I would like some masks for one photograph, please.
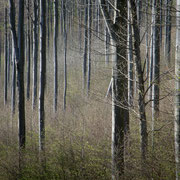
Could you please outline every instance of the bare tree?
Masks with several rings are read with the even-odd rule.
[[[19,9],[18,28],[18,35],[17,37],[16,30],[15,11],[15,5],[13,0],[9,0],[10,14],[10,19],[11,29],[13,37],[13,41],[15,50],[16,58],[17,80],[18,88],[18,106],[19,126],[19,167],[21,171],[22,162],[22,158],[23,158],[21,149],[25,149],[26,139],[25,119],[25,106],[24,87],[24,41],[24,0],[19,0]]]
[[[113,179],[117,178],[118,180],[124,173],[124,153],[125,137],[124,133],[126,132],[125,128],[125,124],[129,121],[129,113],[127,105],[128,95],[127,91],[128,81],[126,77],[127,75],[127,71],[128,67],[126,58],[127,36],[127,1],[123,1],[117,0],[117,10],[114,17],[114,23],[111,19],[108,10],[107,5],[107,1],[103,0],[99,0],[101,6],[101,10],[103,14],[107,27],[112,38],[114,42],[115,50],[112,83],[112,167],[113,171],[112,173]],[[115,6],[116,8],[116,3]]]

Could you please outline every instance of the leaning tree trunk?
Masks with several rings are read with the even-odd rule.
[[[34,109],[37,103],[37,70],[38,54],[38,43],[39,45],[38,38],[38,0],[34,0],[34,10],[33,15],[34,13],[33,28],[33,87],[32,104],[32,108]]]
[[[174,122],[175,128],[175,153],[176,171],[176,180],[179,180],[180,178],[180,90],[179,92],[180,86],[180,0],[177,0],[176,3],[176,11],[177,9],[176,16],[176,50],[175,73],[176,76],[174,77],[176,78],[175,85],[176,92],[175,97],[175,118]]]
[[[54,3],[54,11],[55,9],[54,14],[54,112],[58,111],[57,110],[57,104],[58,88],[58,65],[57,48],[58,32],[58,20],[59,22],[58,15],[58,0],[55,0]]]
[[[40,79],[39,96],[39,149],[40,151],[44,151],[45,149],[45,111],[44,106],[45,92],[45,88],[46,78],[45,80],[46,74],[46,0],[40,0]]]

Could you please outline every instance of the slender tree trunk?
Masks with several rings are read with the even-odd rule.
[[[45,151],[45,111],[44,107],[45,91],[45,87],[46,79],[45,81],[46,71],[46,0],[40,0],[40,79],[39,96],[39,150],[41,151]]]
[[[176,180],[179,180],[180,178],[180,90],[179,92],[180,86],[180,0],[177,0],[176,3],[176,39],[176,50],[175,67],[175,79],[176,77],[175,86],[175,91],[176,89],[175,98],[175,117],[174,122],[175,130],[174,128],[175,134],[175,153],[176,171]]]
[[[79,27],[79,40],[80,54],[82,51],[82,18],[81,5],[81,1],[79,4],[77,1],[77,5],[78,17],[79,23],[78,21],[79,25],[78,23]]]
[[[27,92],[26,96],[27,94],[27,100],[29,100],[30,96],[30,74],[31,70],[30,72],[31,68],[31,41],[30,26],[30,0],[28,0],[27,5],[28,15],[28,19],[27,34],[27,86],[26,88]]]
[[[66,110],[66,102],[67,86],[67,18],[66,14],[67,16],[66,9],[66,5],[67,5],[65,0],[62,0],[63,6],[63,19],[64,25],[63,23],[64,27],[64,88],[63,103],[63,109]]]
[[[148,15],[149,17],[148,13],[149,7],[149,0],[146,0],[145,16],[145,20],[146,32],[145,31],[146,35],[145,33],[146,43],[146,74],[147,78],[146,76],[147,80],[148,83],[149,78],[148,80],[149,76],[149,63],[150,65],[149,60],[149,39],[148,35],[149,37],[148,31],[149,27],[148,22],[149,24],[148,20],[149,21]]]
[[[4,104],[8,103],[7,102],[7,67],[8,55],[8,51],[7,53],[8,49],[7,34],[7,8],[5,8],[5,12],[4,23],[5,34],[4,43]]]
[[[16,98],[16,68],[15,59],[16,61],[15,55],[15,51],[13,43],[12,45],[12,58],[13,62],[12,73],[12,90],[11,94],[12,92],[11,99],[11,110],[13,116],[15,114],[15,110]]]
[[[33,31],[33,45],[34,43],[33,48],[33,87],[32,104],[32,108],[34,109],[37,103],[37,70],[38,54],[38,43],[39,45],[38,38],[38,0],[34,0],[34,13],[33,11],[34,16]]]
[[[84,53],[83,68],[83,88],[84,90],[86,86],[87,70],[87,60],[88,52],[87,54],[88,50],[88,27],[87,29],[88,23],[88,0],[85,0],[85,4],[84,2],[85,7],[84,22],[85,26],[84,37]]]
[[[154,21],[153,28],[153,71],[153,77],[152,94],[152,146],[154,149],[154,122],[158,119],[159,115],[159,88],[160,82],[159,84],[160,66],[160,47],[159,34],[160,30],[159,23],[159,0],[153,0],[152,12],[154,17],[153,16]]]
[[[127,28],[128,33],[127,42],[128,58],[128,106],[131,107],[133,106],[133,54],[132,37],[132,33],[131,16],[131,11],[130,4],[129,0],[128,1],[128,30]]]
[[[88,71],[87,86],[87,95],[89,94],[90,88],[91,72],[91,40],[92,32],[91,34],[92,24],[92,1],[90,0],[88,0]]]
[[[11,29],[13,36],[13,40],[16,56],[17,79],[18,91],[18,108],[19,128],[19,167],[21,171],[22,162],[22,158],[23,158],[21,149],[24,149],[25,147],[26,140],[25,121],[25,106],[24,87],[24,42],[24,0],[19,0],[19,9],[18,28],[18,38],[16,34],[16,30],[15,11],[15,5],[13,1],[14,0],[9,0],[10,12],[10,19]]]
[[[152,16],[151,29],[151,36],[150,51],[150,57],[149,61],[150,59],[149,72],[149,88],[150,86],[149,91],[149,100],[152,100],[152,88],[153,74],[153,44],[154,46],[153,41],[154,37],[153,37],[154,35],[153,26],[155,22],[155,16],[153,14],[153,8],[152,9],[151,7],[152,12]],[[153,2],[152,0],[151,3],[152,8],[153,6]]]
[[[7,44],[8,48],[8,49],[7,53],[8,55],[7,62],[7,78],[8,86],[10,84],[10,80],[11,68],[11,59],[12,49],[11,44],[12,46],[11,39],[11,35],[12,34],[8,33],[8,46]]]
[[[135,56],[136,56],[135,60],[138,79],[139,98],[138,99],[139,109],[140,123],[141,141],[141,155],[142,163],[144,163],[146,159],[148,142],[147,124],[146,119],[145,103],[145,99],[144,97],[145,95],[144,86],[143,71],[141,63],[142,63],[141,59],[140,44],[140,32],[138,24],[137,15],[136,5],[134,1],[135,0],[130,0],[131,2],[132,12],[132,16],[134,35],[134,40]],[[145,164],[142,164],[142,168],[144,165]]]
[[[159,0],[160,7],[159,12],[159,18],[160,18],[159,22],[160,28],[159,26],[160,29],[159,36],[160,46],[162,43],[162,35],[163,31],[162,33],[163,18],[163,0]]]
[[[58,0],[54,0],[54,11],[55,9],[54,14],[54,112],[58,111],[57,110],[57,104],[58,88],[58,64],[57,57],[58,59],[57,54],[57,48],[58,32],[58,20],[59,22],[58,15]]]
[[[24,58],[25,60],[24,53],[24,0],[19,0],[19,10],[18,35],[18,42],[19,54],[19,58],[17,62],[17,75],[19,94],[19,101],[18,105],[19,111],[19,144],[20,148],[25,148],[25,143],[26,139],[25,132],[25,107],[24,90]]]
[[[168,65],[169,63],[170,65],[170,59],[171,43],[171,12],[172,0],[166,0],[166,1],[165,5],[166,3],[165,19],[165,42],[164,51],[165,59]]]

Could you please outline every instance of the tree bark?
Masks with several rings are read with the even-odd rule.
[[[4,41],[5,39],[4,46],[4,104],[8,103],[7,102],[7,80],[8,82],[7,73],[7,67],[8,55],[8,51],[7,53],[8,49],[7,30],[7,7],[5,7],[5,11],[4,22],[5,36]]]
[[[176,3],[176,39],[176,50],[175,67],[175,91],[176,89],[175,98],[175,117],[174,122],[175,130],[174,128],[175,134],[175,153],[176,171],[176,180],[179,180],[180,178],[180,90],[179,92],[180,88],[180,0],[177,0]]]
[[[66,103],[67,87],[67,18],[66,14],[67,16],[66,9],[66,1],[64,0],[62,0],[63,4],[63,19],[64,25],[63,23],[64,27],[64,87],[63,102],[63,108],[65,112],[66,109]]]
[[[132,33],[131,16],[131,9],[129,0],[128,1],[128,27],[127,32],[128,30],[127,45],[128,61],[128,106],[131,107],[133,106],[133,54],[132,37]]]
[[[112,171],[113,169],[112,176],[113,179],[118,179],[123,176],[124,172],[124,165],[125,135],[125,124],[129,121],[128,100],[128,95],[127,91],[128,81],[126,77],[127,75],[127,71],[128,67],[126,58],[127,38],[127,0],[117,0],[117,9],[120,10],[116,13],[115,12],[114,23],[111,19],[107,7],[107,2],[104,0],[99,0],[101,6],[101,10],[103,14],[108,30],[110,34],[113,39],[115,47],[115,51],[116,51],[114,59],[112,87]]]
[[[38,39],[38,0],[34,0],[34,9],[33,13],[34,18],[33,25],[33,45],[34,43],[33,48],[33,88],[32,103],[32,107],[34,110],[37,103],[37,70],[38,54],[38,48],[39,44]]]
[[[154,147],[154,122],[158,119],[159,115],[159,89],[160,81],[159,83],[160,67],[160,43],[159,38],[160,36],[159,31],[160,33],[159,18],[159,0],[153,0],[152,13],[154,17],[153,16],[154,21],[153,26],[153,71],[153,76],[152,93],[152,147]]]
[[[30,26],[30,0],[28,0],[27,5],[28,15],[28,19],[27,34],[27,54],[28,52],[27,57],[27,88],[26,86],[27,90],[26,88],[27,92],[26,91],[27,100],[31,99],[30,98],[30,81],[31,65],[31,41]]]
[[[134,0],[130,0],[132,9],[132,21],[134,33],[134,40],[135,56],[136,56],[135,60],[137,73],[138,79],[138,87],[139,91],[138,96],[139,94],[138,101],[139,109],[140,123],[141,141],[141,155],[142,163],[144,163],[146,159],[148,142],[147,123],[146,119],[145,102],[145,95],[144,86],[143,71],[141,63],[142,63],[141,57],[140,44],[140,32],[138,24],[137,15],[137,11],[136,6]],[[145,164],[142,164],[142,168],[144,165]]]
[[[85,0],[84,3],[85,7],[84,22],[85,27],[84,30],[84,53],[83,68],[83,88],[84,90],[86,86],[87,70],[87,64],[88,48],[88,26],[87,28],[88,24],[88,0]]]
[[[91,73],[91,40],[92,32],[91,34],[92,24],[92,1],[90,0],[88,0],[88,70],[87,85],[87,96],[89,93],[90,89]]]
[[[58,0],[54,0],[54,11],[55,9],[54,14],[54,112],[58,111],[57,110],[57,104],[58,88],[58,65],[57,48],[58,32],[58,20],[59,22],[58,15],[59,17],[58,12]]]
[[[45,87],[46,79],[45,81],[46,73],[46,0],[40,0],[40,79],[39,96],[39,150],[41,151],[45,151],[45,111],[44,107],[45,91]]]
[[[171,54],[170,56],[171,48],[171,12],[172,0],[166,0],[165,5],[166,5],[165,16],[165,40],[164,49],[164,53],[165,59],[168,65],[170,64],[170,60]]]

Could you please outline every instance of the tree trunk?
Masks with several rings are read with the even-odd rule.
[[[175,134],[175,153],[176,171],[176,180],[179,180],[180,178],[180,90],[179,92],[180,86],[180,0],[177,0],[176,3],[176,39],[176,50],[175,67],[175,79],[176,77],[175,86],[176,91],[175,96],[175,117],[174,122],[175,130],[174,128]]]
[[[84,90],[86,86],[87,70],[87,64],[88,48],[88,26],[87,28],[88,24],[88,0],[85,0],[85,4],[84,2],[85,7],[84,22],[85,27],[84,30],[85,30],[84,33],[84,53],[83,68],[83,88]]]
[[[58,15],[59,17],[58,12],[58,0],[54,0],[54,11],[55,9],[54,14],[54,112],[58,111],[57,110],[57,104],[58,88],[58,62],[57,59],[58,61],[57,57],[58,59],[57,54],[57,48],[58,32],[58,20],[59,22]]]
[[[131,107],[133,106],[133,54],[132,37],[131,16],[131,11],[130,4],[129,0],[128,1],[128,27],[127,32],[128,30],[127,45],[128,61],[128,106]]]
[[[66,110],[66,102],[67,86],[67,19],[66,14],[67,16],[66,9],[66,1],[64,0],[62,0],[63,4],[63,19],[64,25],[63,23],[64,27],[64,88],[63,103],[63,109]]]
[[[30,26],[30,0],[28,0],[27,5],[28,15],[28,19],[27,34],[27,54],[28,52],[27,57],[27,87],[26,91],[27,89],[27,95],[26,93],[27,97],[27,100],[29,100],[30,96],[30,78],[31,62],[31,41]]]
[[[40,79],[39,96],[39,149],[40,151],[44,151],[45,149],[45,111],[44,107],[45,91],[45,87],[46,79],[45,81],[46,73],[46,0],[40,0]]]
[[[113,169],[112,176],[113,179],[119,179],[123,177],[124,171],[124,156],[125,134],[124,136],[125,130],[125,124],[129,121],[128,100],[127,85],[128,87],[127,73],[128,67],[126,59],[127,37],[127,1],[123,0],[117,0],[117,10],[117,16],[115,12],[114,22],[111,20],[109,12],[108,13],[107,2],[104,0],[98,0],[101,4],[101,10],[105,19],[109,33],[113,39],[115,47],[116,54],[114,60],[113,70],[112,91],[112,171]]]
[[[16,98],[16,68],[15,59],[16,61],[15,55],[15,51],[13,43],[12,45],[12,58],[13,62],[12,73],[12,92],[11,99],[12,97],[11,102],[11,110],[13,116],[15,114],[15,110]]]
[[[8,51],[7,53],[8,49],[7,34],[7,8],[5,8],[5,12],[4,23],[5,35],[4,42],[5,40],[4,45],[4,104],[8,103],[7,102],[7,80],[8,82],[7,75],[7,67],[8,55]]]
[[[92,24],[92,1],[90,0],[88,0],[88,71],[87,86],[87,95],[89,94],[90,88],[91,72],[91,40],[92,32],[91,34]]]
[[[34,110],[37,103],[37,70],[38,54],[38,43],[39,45],[38,38],[38,0],[34,0],[34,13],[33,11],[34,16],[33,31],[33,44],[34,42],[33,49],[33,88],[32,103],[32,107]]]
[[[146,120],[145,101],[144,81],[143,76],[143,71],[141,63],[142,63],[141,59],[140,44],[140,32],[138,24],[137,16],[137,12],[136,5],[134,1],[135,0],[131,0],[132,14],[133,27],[134,33],[134,40],[135,56],[136,56],[135,60],[137,73],[138,79],[138,85],[139,93],[138,101],[139,109],[140,123],[141,141],[141,155],[142,163],[144,163],[146,159],[148,142],[147,124]],[[144,165],[145,164],[142,164],[142,168]]]
[[[152,93],[152,148],[154,145],[154,122],[158,119],[159,115],[159,88],[160,82],[159,84],[160,66],[160,47],[159,34],[160,30],[159,21],[159,0],[153,0],[152,13],[154,17],[153,16],[154,21],[153,26],[153,71],[153,76]]]
[[[166,4],[165,17],[165,42],[164,51],[165,59],[168,65],[170,64],[170,59],[171,43],[171,12],[172,0],[166,0],[165,6]]]

